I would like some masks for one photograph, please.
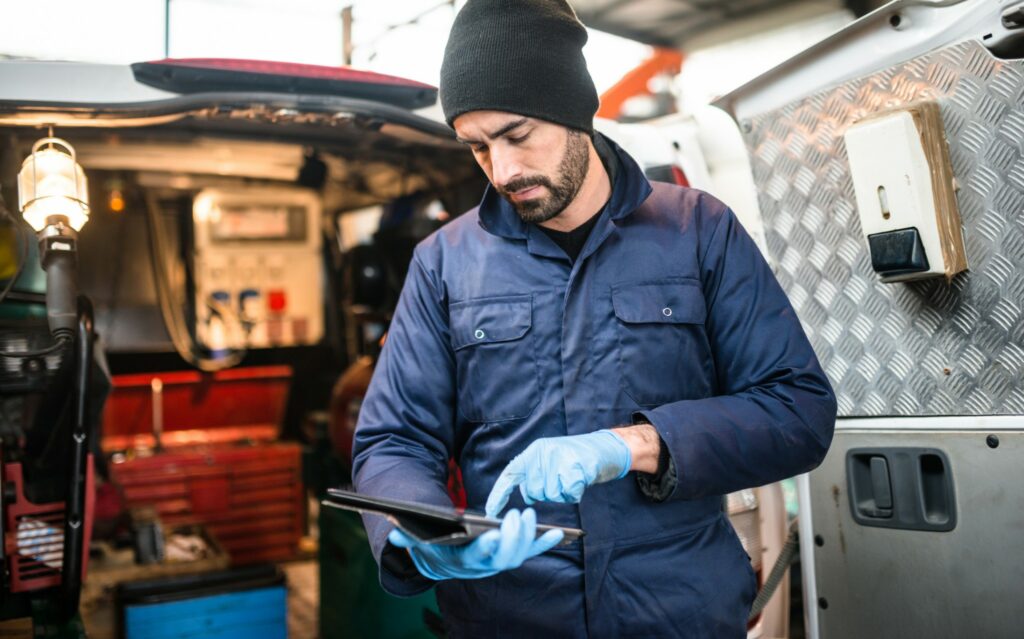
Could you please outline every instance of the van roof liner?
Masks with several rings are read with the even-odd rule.
[[[853,3],[841,0],[571,0],[571,4],[582,22],[589,27],[651,45],[688,50],[696,49],[747,36],[842,9]]]

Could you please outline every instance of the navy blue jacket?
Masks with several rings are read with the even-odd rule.
[[[494,481],[510,459],[538,438],[586,433],[646,418],[658,431],[671,456],[678,480],[668,499],[656,504],[629,478],[589,487],[579,505],[538,503],[538,521],[584,528],[585,540],[527,561],[522,567],[487,579],[437,582],[437,599],[453,636],[627,637],[631,636],[742,637],[756,583],[747,557],[722,511],[722,495],[808,471],[819,463],[830,444],[836,411],[835,397],[793,310],[758,249],[726,206],[702,191],[649,182],[634,161],[613,143],[620,165],[610,199],[575,264],[538,227],[523,222],[509,204],[489,188],[479,206],[450,223],[418,245],[386,343],[361,410],[354,443],[354,483],[360,493],[446,505],[447,460],[453,455],[461,466],[470,508],[482,509]],[[385,561],[380,580],[388,592],[410,595],[427,589],[434,582],[390,571]],[[364,518],[375,556],[380,560],[391,525],[378,516]],[[524,507],[517,490],[509,506]]]

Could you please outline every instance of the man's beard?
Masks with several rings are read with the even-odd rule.
[[[559,215],[574,199],[580,190],[589,168],[589,148],[585,134],[575,130],[569,130],[565,151],[554,182],[546,176],[534,176],[517,179],[496,190],[509,201],[523,220],[532,223],[542,223]],[[509,194],[535,186],[544,186],[548,191],[549,195],[519,202],[512,199]]]

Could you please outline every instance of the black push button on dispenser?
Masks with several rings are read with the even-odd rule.
[[[867,248],[871,254],[871,267],[884,278],[914,272],[922,272],[928,270],[928,257],[925,253],[925,246],[921,242],[921,235],[915,227],[901,228],[867,236]]]
[[[917,227],[902,229],[869,235],[868,240],[873,269],[884,277],[892,277],[912,273],[923,272],[929,270],[929,264]]]

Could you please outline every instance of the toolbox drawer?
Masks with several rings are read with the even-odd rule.
[[[122,487],[128,507],[153,506],[165,525],[202,524],[229,553],[234,565],[294,558],[304,528],[305,504],[301,470],[301,449],[298,444],[277,441],[291,379],[289,367],[273,366],[233,369],[207,374],[192,371],[115,376],[104,415],[103,448],[111,457],[111,477]],[[163,426],[161,447],[152,433],[155,406]],[[154,380],[159,380],[159,400],[155,400]]]
[[[130,459],[110,466],[113,479],[123,487],[126,501],[129,507],[151,505],[155,508],[166,525],[201,524],[211,531],[218,541],[230,553],[234,565],[259,561],[287,559],[294,556],[303,531],[304,517],[300,446],[289,443],[274,443],[240,449],[161,453],[147,458]]]

